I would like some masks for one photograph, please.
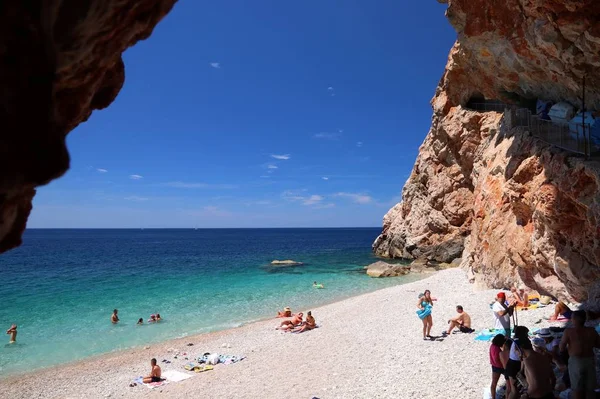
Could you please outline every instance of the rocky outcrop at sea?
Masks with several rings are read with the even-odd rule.
[[[378,261],[369,265],[366,269],[366,273],[368,276],[377,278],[382,277],[395,277],[407,274],[412,270],[405,265],[390,264],[382,261]]]
[[[594,72],[600,65],[600,3],[591,0],[552,2],[533,0],[525,3],[515,0],[496,2],[480,0],[448,0],[447,17],[458,32],[458,39],[450,52],[447,65],[432,102],[433,112],[432,126],[421,148],[412,172],[403,190],[401,201],[384,216],[382,233],[372,245],[376,254],[383,257],[416,259],[420,257],[439,262],[451,262],[459,257],[472,282],[482,286],[499,288],[522,283],[541,292],[565,299],[595,303],[600,300],[600,164],[596,158],[586,159],[546,143],[532,136],[528,129],[516,126],[514,112],[480,112],[470,105],[475,101],[495,100],[521,107],[535,106],[536,99],[558,102],[567,101],[581,109],[583,77],[586,76],[586,109],[600,110],[600,75]]]

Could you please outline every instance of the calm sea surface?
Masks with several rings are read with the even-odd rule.
[[[26,230],[22,247],[0,255],[1,284],[0,328],[7,329],[13,322],[18,324],[18,344],[0,344],[0,377],[80,359],[93,355],[183,336],[229,328],[274,315],[277,310],[287,306],[304,309],[393,285],[414,281],[415,277],[372,279],[363,274],[363,267],[376,260],[369,249],[380,230],[373,228],[349,229],[245,229],[47,230]],[[291,259],[304,262],[303,266],[274,269],[268,265],[273,259]],[[156,325],[135,326],[137,319],[157,312],[164,318],[164,322]],[[109,322],[113,308],[118,308],[122,322],[115,326]],[[325,284],[326,289],[312,289],[314,280]]]

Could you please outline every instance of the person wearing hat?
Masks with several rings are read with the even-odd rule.
[[[495,323],[494,328],[497,330],[504,330],[505,337],[509,338],[511,329],[510,324],[510,317],[514,311],[515,303],[507,304],[506,299],[506,294],[503,292],[499,292],[496,297],[496,302],[493,304],[492,309],[494,313],[495,319]]]
[[[543,345],[540,347],[543,348],[543,353],[547,353],[552,360],[556,365],[560,364],[559,344],[560,342],[548,328],[542,328],[536,333],[535,339],[539,339],[543,340]]]
[[[292,317],[291,307],[285,307],[283,311],[284,312],[278,312],[277,318],[284,317]]]

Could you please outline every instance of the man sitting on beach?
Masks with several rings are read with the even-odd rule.
[[[157,361],[154,357],[151,360],[151,372],[149,376],[143,378],[143,382],[145,383],[160,382],[161,380],[161,370],[160,366],[157,365]]]
[[[291,319],[282,321],[279,327],[275,328],[277,329],[282,330],[288,330],[298,326],[302,324],[303,314],[304,313],[300,312],[292,317]]]
[[[458,327],[461,332],[466,333],[471,333],[474,331],[471,327],[471,319],[469,314],[463,311],[463,306],[459,305],[455,308],[458,314],[454,317],[448,320],[449,326],[448,330],[441,334],[445,336],[450,334],[454,328]]]
[[[118,314],[118,310],[116,309],[115,308],[111,317],[111,323],[113,324],[117,324],[119,321]]]
[[[520,344],[520,348],[523,354],[523,366],[524,372],[528,385],[527,394],[527,398],[534,399],[555,399],[553,391],[556,381],[551,362],[548,357],[533,350],[530,340],[523,340]]]
[[[593,327],[585,327],[586,315],[585,311],[574,311],[572,317],[573,327],[565,330],[560,345],[560,351],[563,352],[566,348],[569,354],[568,369],[572,388],[575,399],[584,398],[595,398],[596,380],[596,374],[594,348],[600,348],[600,337]]]
[[[294,333],[302,333],[302,332],[314,329],[316,326],[316,322],[310,310],[307,314],[307,316],[306,321],[300,326],[293,330]]]
[[[18,325],[14,324],[6,331],[6,334],[10,335],[10,339],[9,343],[14,343],[16,342],[17,332],[17,326]]]

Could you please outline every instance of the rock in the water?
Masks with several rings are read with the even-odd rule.
[[[410,268],[403,265],[396,265],[387,263],[382,261],[379,261],[372,264],[367,267],[367,274],[371,277],[394,277],[407,274],[410,272]]]
[[[272,266],[297,266],[304,265],[302,264],[304,263],[291,260],[273,260],[271,263]]]

